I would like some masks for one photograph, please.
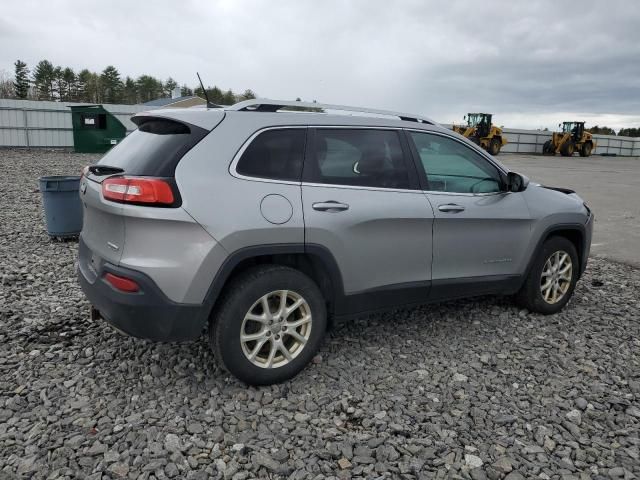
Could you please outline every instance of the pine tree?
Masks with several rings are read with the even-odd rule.
[[[19,99],[25,99],[28,97],[29,89],[29,71],[26,64],[20,60],[16,60],[14,64],[15,68],[15,73],[14,86],[15,96]]]
[[[173,79],[170,76],[166,81],[163,86],[164,93],[167,97],[171,97],[174,89],[178,86],[177,82]]]
[[[98,75],[89,71],[88,69],[84,69],[77,75],[77,96],[79,101],[87,103],[100,103],[101,101],[99,88],[100,82]]]
[[[33,72],[33,82],[36,88],[38,99],[43,100],[55,100],[55,67],[47,60],[41,60],[36,66]]]
[[[236,99],[235,95],[231,89],[224,93],[222,101],[222,105],[232,105],[236,103]]]
[[[217,104],[219,105],[223,103],[223,93],[219,87],[215,86],[213,88],[207,89],[207,94],[208,92],[209,99],[212,103]]]
[[[122,99],[121,100],[122,87],[123,87],[118,70],[113,66],[107,66],[103,71],[100,77],[100,87],[102,95],[102,101],[106,103],[120,103]]]
[[[78,101],[77,82],[77,77],[74,71],[71,68],[67,67],[62,71],[62,80],[66,88],[64,95],[67,101]]]
[[[122,99],[123,103],[128,104],[136,104],[138,101],[138,96],[137,87],[135,81],[131,77],[127,76],[125,79],[124,84],[122,95]]]
[[[181,96],[192,96],[194,95],[194,91],[185,84],[183,84],[181,88]]]
[[[57,66],[54,70],[54,96],[60,101],[67,101],[66,94],[67,88],[66,83],[63,76],[63,71],[61,67]]]
[[[156,99],[162,95],[162,83],[154,77],[147,75],[141,75],[136,81],[139,97],[140,101],[144,103]]]
[[[246,100],[255,99],[256,98],[256,94],[250,89],[246,89],[239,97],[239,100],[242,101]]]

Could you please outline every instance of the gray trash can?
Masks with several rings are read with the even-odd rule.
[[[59,237],[64,238],[76,236],[79,234],[82,228],[82,205],[79,194],[80,176],[46,176],[39,179],[40,191],[42,195],[43,204],[45,215],[47,231],[50,237]]]

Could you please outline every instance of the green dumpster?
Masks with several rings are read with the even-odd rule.
[[[81,153],[104,153],[117,144],[126,136],[126,127],[113,115],[102,107],[102,105],[90,105],[86,106],[71,106],[74,144],[74,151]]]

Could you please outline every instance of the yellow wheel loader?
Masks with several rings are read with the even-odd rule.
[[[452,130],[466,137],[486,150],[493,155],[498,155],[502,146],[506,144],[507,140],[500,128],[492,125],[492,114],[480,113],[470,113],[464,117],[467,121],[467,125],[454,125]]]
[[[585,131],[584,126],[584,122],[572,122],[564,122],[559,125],[561,132],[553,132],[551,140],[547,140],[543,146],[543,155],[554,155],[559,152],[562,156],[571,156],[577,151],[583,157],[587,157],[592,154],[597,145],[590,132]]]

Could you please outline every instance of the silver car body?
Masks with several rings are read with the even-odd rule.
[[[182,198],[178,208],[159,208],[116,203],[103,199],[100,177],[87,173],[80,191],[86,209],[81,240],[80,268],[86,292],[98,280],[105,265],[138,272],[157,286],[159,295],[175,306],[190,306],[200,322],[185,335],[157,334],[151,338],[192,338],[202,326],[235,267],[253,256],[286,255],[311,255],[329,278],[324,290],[331,292],[334,315],[341,316],[396,305],[486,293],[513,293],[520,286],[535,252],[548,234],[562,231],[578,242],[582,271],[589,253],[593,216],[580,198],[572,192],[554,190],[531,182],[522,192],[456,193],[425,190],[417,185],[410,189],[376,188],[265,179],[244,176],[236,172],[237,161],[260,132],[282,127],[308,129],[343,128],[367,128],[427,132],[463,143],[506,176],[509,170],[480,148],[442,126],[421,118],[401,119],[378,112],[347,115],[336,113],[246,111],[236,105],[228,109],[169,109],[137,114],[143,116],[163,117],[200,127],[210,132],[181,158],[175,170],[175,182]],[[327,203],[348,206],[344,209],[317,209]],[[98,163],[109,164],[111,152]],[[257,99],[246,104],[261,104]]]

